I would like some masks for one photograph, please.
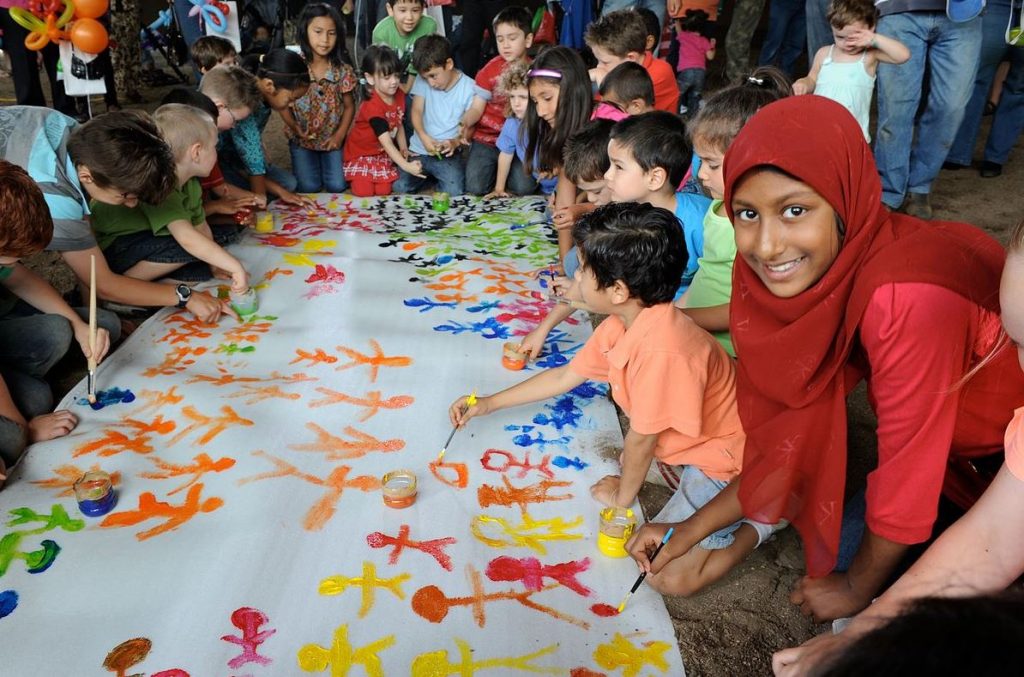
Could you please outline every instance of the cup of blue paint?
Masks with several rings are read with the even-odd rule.
[[[102,471],[89,471],[76,481],[73,488],[79,509],[84,515],[94,517],[105,515],[112,510],[116,503],[116,495],[114,491],[110,475]]]

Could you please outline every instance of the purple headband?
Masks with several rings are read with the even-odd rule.
[[[527,78],[541,77],[561,80],[562,75],[559,71],[548,69],[532,69],[527,72]]]

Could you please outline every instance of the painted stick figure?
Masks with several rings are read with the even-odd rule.
[[[448,537],[423,541],[409,540],[410,526],[402,524],[397,536],[388,536],[380,532],[374,532],[366,536],[367,543],[373,548],[381,548],[393,546],[388,562],[392,565],[397,564],[401,552],[406,548],[422,551],[432,557],[446,570],[451,571],[452,567],[451,557],[444,552],[444,548],[457,542],[454,537]]]
[[[151,519],[166,518],[164,523],[148,530],[136,534],[136,538],[141,541],[177,528],[189,521],[199,513],[210,513],[223,506],[225,501],[217,497],[212,497],[200,502],[200,495],[204,486],[201,482],[190,488],[183,503],[178,506],[158,501],[151,492],[144,492],[139,497],[139,506],[137,510],[112,513],[101,522],[100,527],[115,527],[132,526]]]
[[[353,666],[362,665],[368,677],[384,677],[384,671],[378,654],[395,643],[394,635],[386,636],[358,649],[354,648],[348,638],[348,625],[341,625],[335,630],[332,643],[329,649],[313,643],[304,645],[298,652],[298,664],[304,672],[322,672],[330,667],[332,675],[344,676],[348,674]]]
[[[220,638],[224,641],[235,644],[242,648],[242,654],[228,661],[227,666],[232,669],[236,669],[248,663],[256,663],[260,665],[267,665],[271,663],[272,659],[258,654],[257,648],[276,632],[276,629],[259,630],[262,626],[269,622],[268,618],[263,612],[251,607],[242,607],[231,613],[231,623],[241,631],[241,636],[231,635],[225,635]]]
[[[404,600],[405,596],[400,584],[412,577],[407,573],[386,579],[378,577],[375,566],[372,562],[364,561],[361,576],[345,578],[339,575],[326,578],[321,581],[319,588],[319,594],[327,596],[339,595],[350,587],[358,587],[361,591],[361,602],[358,614],[359,618],[364,618],[375,602],[375,593],[377,588],[389,590],[399,599]]]
[[[421,654],[414,659],[411,668],[411,677],[447,677],[452,674],[461,677],[473,677],[479,671],[502,668],[538,674],[565,674],[565,669],[556,667],[548,668],[533,665],[532,661],[540,657],[551,653],[557,649],[558,645],[554,644],[529,654],[518,657],[494,658],[479,660],[474,660],[474,651],[467,642],[458,638],[453,638],[459,650],[459,663],[449,661],[447,649]]]

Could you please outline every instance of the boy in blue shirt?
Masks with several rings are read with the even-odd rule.
[[[420,38],[416,43],[413,54],[413,64],[419,74],[411,90],[413,97],[409,115],[414,131],[409,147],[411,152],[422,165],[423,174],[436,179],[439,191],[459,196],[464,193],[465,173],[461,152],[464,142],[463,130],[476,124],[484,107],[473,105],[486,95],[473,80],[455,68],[449,43],[443,36],[430,35]],[[416,193],[426,180],[402,171],[393,188],[396,193]]]

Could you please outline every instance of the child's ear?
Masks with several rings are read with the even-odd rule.
[[[189,148],[188,155],[192,162],[197,163],[199,160],[203,147],[203,143],[197,142],[192,144]]]
[[[631,116],[642,114],[646,109],[646,102],[640,98],[636,98],[627,103],[625,112]]]
[[[632,61],[638,63],[642,63],[644,59],[644,55],[633,51],[626,53],[625,60]]]
[[[386,3],[386,7],[389,18],[394,16],[394,11],[392,6],[391,3]]]
[[[525,46],[527,50],[532,46],[534,37],[533,33],[527,33],[525,37]]]
[[[454,67],[454,62],[452,58],[448,58],[445,62],[444,66],[444,70],[449,71],[453,69]]]
[[[614,304],[619,304],[627,302],[631,296],[629,288],[624,281],[620,279],[615,281],[611,288],[611,299]]]
[[[660,191],[665,185],[668,180],[668,174],[664,167],[654,167],[646,173],[645,178],[648,190],[655,192]]]
[[[83,165],[77,165],[76,168],[77,175],[80,183],[95,183],[93,178],[90,170],[87,166]]]

